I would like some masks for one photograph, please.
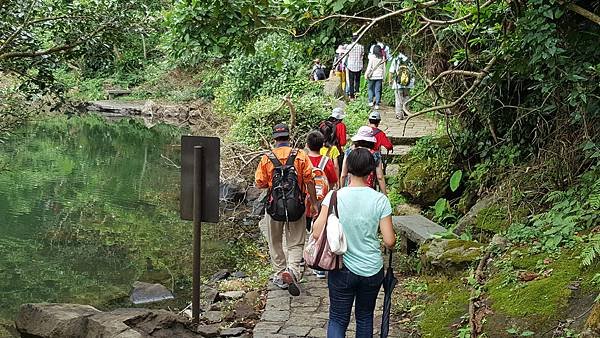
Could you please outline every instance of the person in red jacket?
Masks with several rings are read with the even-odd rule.
[[[382,146],[390,152],[393,152],[393,145],[389,139],[383,131],[379,129],[379,125],[381,121],[381,114],[377,111],[372,111],[368,118],[369,120],[369,127],[371,127],[373,131],[373,135],[376,139],[375,145],[373,149],[380,152]]]

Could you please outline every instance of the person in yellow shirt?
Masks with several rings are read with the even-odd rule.
[[[340,170],[338,159],[340,155],[340,153],[337,146],[333,145],[328,147],[325,144],[320,150],[320,155],[328,157],[332,159],[334,166],[336,174],[339,178],[339,174]],[[338,179],[336,183],[330,188],[334,189],[338,189],[339,187],[339,179]]]

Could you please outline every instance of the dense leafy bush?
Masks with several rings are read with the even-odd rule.
[[[290,119],[290,113],[286,105],[281,108],[281,100],[274,97],[262,96],[257,98],[248,104],[232,128],[231,135],[235,140],[251,146],[258,146],[271,141],[271,136],[272,126],[278,123],[289,123]],[[305,140],[305,134],[311,130],[316,129],[320,121],[327,118],[329,111],[326,107],[326,103],[324,98],[313,95],[306,95],[292,101],[297,111],[296,122],[296,129],[292,130],[293,139],[299,146],[303,147]]]
[[[302,53],[302,45],[281,34],[271,34],[255,43],[255,53],[250,55],[239,54],[224,68],[225,76],[223,84],[217,91],[217,99],[216,104],[219,109],[226,112],[233,112],[240,111],[245,103],[249,101],[254,97],[260,95],[267,96],[280,95],[288,93],[296,94],[305,93],[310,86],[308,79],[308,64]]]

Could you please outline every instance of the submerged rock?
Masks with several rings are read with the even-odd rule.
[[[421,259],[425,266],[433,268],[456,270],[461,269],[476,261],[481,257],[483,250],[483,244],[475,242],[457,239],[435,239],[421,247],[422,252]]]
[[[153,284],[142,282],[136,281],[133,285],[134,288],[131,294],[130,299],[133,304],[143,304],[161,301],[170,299],[174,299],[174,297],[170,290],[169,290],[164,286],[160,284]]]

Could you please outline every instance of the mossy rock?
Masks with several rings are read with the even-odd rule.
[[[429,269],[434,270],[439,269],[446,272],[449,271],[453,272],[458,271],[468,266],[479,259],[482,255],[483,248],[483,244],[466,240],[454,239],[435,239],[421,247],[421,258],[423,265]]]
[[[492,277],[486,286],[492,310],[494,315],[488,317],[484,330],[489,333],[502,332],[515,326],[522,330],[528,330],[538,333],[550,331],[559,320],[565,320],[573,314],[570,310],[573,293],[571,283],[578,280],[581,275],[579,265],[575,259],[574,254],[569,253],[563,255],[555,261],[547,265],[546,270],[553,269],[549,276],[527,282],[511,283],[505,283],[507,275],[516,273],[516,271],[505,272]],[[522,268],[531,270],[544,255],[527,255],[519,259],[514,259],[513,264],[516,269]]]
[[[448,189],[448,181],[450,176],[449,172],[443,171],[431,164],[426,162],[417,162],[413,161],[404,165],[399,174],[400,179],[398,185],[400,193],[408,198],[411,203],[422,205],[432,205],[441,197],[445,195]]]
[[[600,304],[596,303],[593,307],[587,319],[585,324],[586,328],[587,329],[591,332],[600,336]]]
[[[458,276],[451,278],[443,277],[428,277],[428,300],[419,325],[421,337],[443,338],[448,337],[456,337],[456,332],[452,325],[461,322],[463,316],[467,314],[469,302],[470,292],[467,286],[462,282],[463,276]]]

